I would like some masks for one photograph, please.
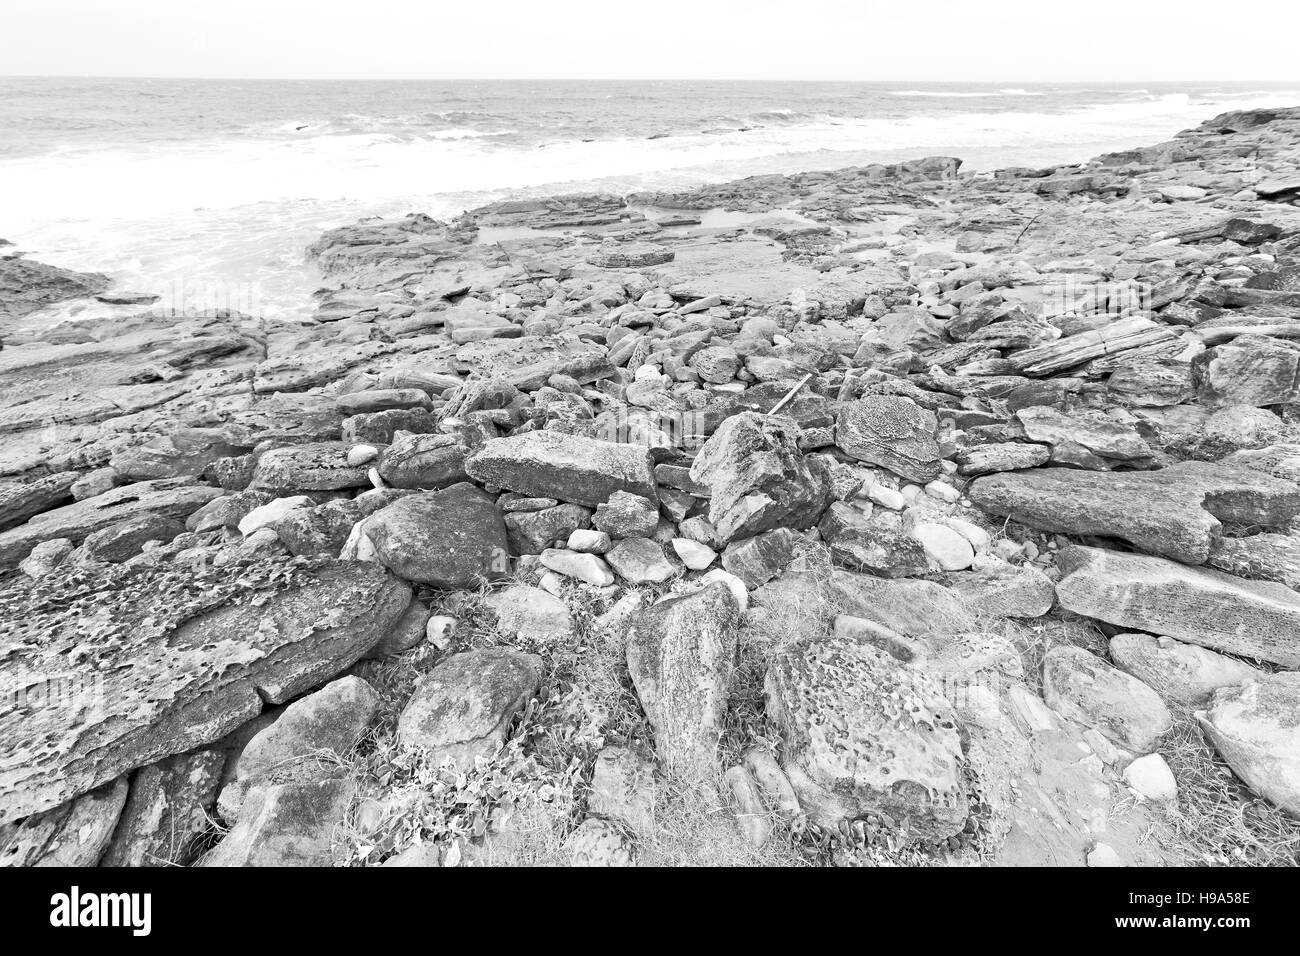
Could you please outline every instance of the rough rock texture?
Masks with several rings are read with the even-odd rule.
[[[637,616],[627,637],[627,665],[638,696],[654,731],[656,752],[667,771],[688,778],[699,774],[710,778],[716,771],[716,753],[736,658],[740,612],[734,596],[725,585],[712,584],[695,593],[664,599]]]
[[[1300,818],[1300,680],[1294,672],[1238,687],[1217,690],[1207,710],[1198,712],[1197,719],[1209,741],[1238,776],[1253,790],[1293,816]]]
[[[198,865],[207,867],[262,866],[328,866],[332,864],[331,844],[336,828],[341,826],[355,791],[352,781],[328,780],[308,783],[276,785],[253,790],[241,811],[239,821],[214,849],[201,858]]]
[[[1047,613],[1055,602],[1055,590],[1052,582],[1043,572],[1032,566],[1027,565],[1022,567],[994,566],[978,569],[968,573],[949,575],[948,584],[960,594],[967,607],[978,616],[1035,618]]]
[[[709,519],[722,543],[779,527],[804,529],[816,523],[831,498],[831,483],[828,468],[821,458],[802,455],[797,448],[798,426],[789,418],[743,413],[728,418],[701,449],[691,467],[690,479],[710,488]]]
[[[399,718],[397,732],[402,743],[426,749],[435,763],[448,760],[459,769],[473,768],[476,757],[489,757],[502,745],[512,718],[537,691],[542,674],[542,663],[539,657],[503,648],[492,648],[464,652],[452,656],[439,664],[419,683]]]
[[[651,458],[645,449],[550,431],[534,431],[506,438],[492,439],[466,460],[466,472],[477,481],[531,496],[555,498],[559,500],[593,507],[604,502],[616,492],[622,491],[655,500],[656,489]]]
[[[1110,740],[1129,751],[1139,754],[1151,752],[1173,723],[1170,712],[1157,693],[1139,680],[1119,670],[1082,648],[1069,646],[1058,646],[1050,649],[1044,657],[1043,672],[1044,700],[1058,713],[1087,727],[1094,727]]]
[[[105,853],[120,819],[128,794],[127,777],[120,778],[53,809],[33,815],[19,823],[0,826],[0,865],[17,866],[95,867]]]
[[[765,686],[769,719],[782,738],[781,764],[810,818],[828,828],[869,813],[885,815],[905,825],[910,838],[935,842],[960,831],[968,814],[968,799],[961,769],[961,741],[956,717],[936,682],[868,643],[842,636],[798,641],[777,654],[769,665]]]
[[[846,404],[840,410],[836,419],[836,443],[844,452],[861,461],[882,467],[912,481],[924,483],[937,478],[940,473],[940,450],[935,437],[938,427],[935,415],[909,399],[897,396],[874,395]]]
[[[492,498],[471,484],[463,483],[443,490],[404,497],[377,512],[366,521],[363,532],[373,544],[379,561],[403,579],[440,588],[460,588],[504,576],[509,571],[508,542],[505,524]]]
[[[1074,546],[1061,552],[1057,561],[1064,575],[1056,585],[1057,599],[1065,609],[1124,628],[1132,628],[1167,636],[1227,653],[1266,660],[1287,667],[1300,667],[1300,595],[1276,583],[1247,581],[1208,569],[1188,567],[1158,558]]]
[[[1269,527],[1284,524],[1300,512],[1300,486],[1242,468],[1199,462],[1187,462],[1150,472],[1115,473],[1049,468],[979,478],[967,489],[970,500],[986,510],[1032,527],[1050,531],[1123,538],[1141,549],[1191,564],[1205,564],[1223,523]]]
[[[200,575],[189,569],[124,565],[41,587],[38,593],[0,596],[17,623],[0,646],[6,695],[0,696],[0,823],[46,809],[137,767],[211,743],[259,713],[264,703],[287,701],[345,669],[366,653],[402,615],[410,599],[410,589],[374,564],[327,562],[310,569],[270,561],[244,566],[229,565]],[[56,699],[58,706],[36,706],[35,697]]]
[[[132,778],[129,796],[107,852],[101,862],[101,866],[183,866],[191,862],[193,842],[211,825],[207,812],[215,801],[225,759],[224,754],[216,750],[203,750],[173,757],[141,769]]]
[[[498,626],[504,634],[533,642],[547,642],[561,640],[571,637],[573,632],[573,621],[567,606],[555,596],[539,588],[526,585],[516,585],[494,593],[486,599],[486,604],[496,612]]]
[[[1262,679],[1265,672],[1244,662],[1195,645],[1182,643],[1171,638],[1135,633],[1116,634],[1109,642],[1110,655],[1115,664],[1161,694],[1166,700],[1182,704],[1201,704],[1218,689]]]
[[[859,511],[842,502],[835,502],[826,512],[818,525],[818,529],[836,564],[851,570],[859,570],[886,577],[906,577],[923,574],[928,567],[923,546],[916,538],[897,532],[876,527]]]

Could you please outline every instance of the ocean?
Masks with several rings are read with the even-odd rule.
[[[1227,109],[1300,105],[1300,84],[1127,84],[1033,85],[999,84],[526,81],[249,81],[145,79],[0,78],[0,235],[33,257],[66,267],[109,272],[122,290],[164,292],[185,283],[255,288],[258,309],[270,319],[309,315],[315,278],[303,262],[303,249],[324,230],[368,216],[395,216],[418,210],[443,218],[498,199],[576,191],[682,187],[764,173],[848,166],[941,154],[962,157],[965,170],[1081,161],[1102,152],[1154,143]]]

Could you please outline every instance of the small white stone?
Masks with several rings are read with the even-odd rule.
[[[867,491],[867,497],[873,502],[887,509],[897,511],[901,510],[907,505],[907,498],[900,492],[882,485],[874,485]]]
[[[1105,843],[1097,843],[1087,856],[1087,865],[1092,868],[1103,867],[1120,867],[1124,866],[1115,850]]]
[[[606,532],[584,529],[577,529],[572,532],[567,541],[567,548],[575,552],[594,554],[604,554],[609,551],[612,546],[611,538]]]
[[[910,503],[916,500],[919,495],[923,494],[923,490],[920,486],[913,484],[906,484],[901,489],[901,493],[906,501]]]
[[[548,570],[543,574],[539,580],[539,587],[557,597],[561,597],[564,586],[564,579],[559,575],[553,571]]]
[[[445,650],[450,643],[458,622],[456,618],[449,616],[431,616],[426,625],[426,640],[440,650]]]
[[[934,480],[925,485],[925,493],[934,498],[949,503],[956,503],[961,496],[958,490],[946,482],[939,480]]]
[[[605,587],[614,583],[614,573],[603,559],[595,555],[557,549],[547,549],[540,557],[541,563],[548,568],[564,576],[574,578],[597,587]]]
[[[976,552],[983,552],[989,548],[991,541],[991,536],[982,528],[972,522],[957,517],[949,517],[943,522],[968,540]]]
[[[709,567],[717,557],[716,551],[697,542],[682,538],[674,538],[671,543],[675,551],[686,567],[691,570],[701,571]]]
[[[1130,787],[1146,799],[1157,801],[1166,801],[1175,799],[1177,795],[1177,782],[1166,762],[1160,754],[1149,754],[1133,761],[1123,772],[1123,779]]]
[[[309,496],[292,496],[272,500],[266,504],[253,509],[238,522],[238,529],[243,536],[248,537],[258,530],[282,519],[290,513],[296,510],[314,507],[315,503]]]
[[[378,456],[379,452],[378,449],[371,445],[360,444],[352,447],[347,453],[346,460],[349,467],[358,467],[368,463]]]
[[[968,569],[973,564],[975,555],[970,542],[958,532],[947,526],[933,522],[921,522],[912,529],[911,535],[921,543],[931,564],[942,570],[952,571]]]

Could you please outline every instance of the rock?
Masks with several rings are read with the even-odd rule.
[[[836,443],[840,449],[857,460],[882,467],[911,481],[924,483],[939,477],[941,453],[935,437],[938,430],[937,420],[932,412],[923,409],[907,398],[887,395],[871,395],[842,406],[836,418]]]
[[[1107,380],[1106,386],[1109,396],[1118,402],[1129,406],[1142,407],[1161,407],[1176,406],[1190,399],[1194,392],[1190,364],[1186,361],[1146,361],[1134,359],[1127,362],[1116,369]]]
[[[763,846],[772,835],[772,823],[756,782],[746,767],[738,765],[731,768],[723,775],[723,780],[729,789],[737,808],[737,823],[747,842],[756,847]]]
[[[1236,655],[1270,661],[1285,667],[1300,667],[1300,643],[1293,638],[1300,626],[1300,595],[1276,583],[1249,581],[1208,569],[1188,567],[1158,558],[1073,546],[1060,552],[1057,561],[1063,575],[1056,585],[1058,602],[1067,610],[1124,628],[1138,629]]]
[[[876,527],[858,510],[842,502],[835,502],[827,510],[818,526],[822,539],[828,547],[833,561],[838,565],[854,570],[861,570],[885,577],[903,577],[924,574],[929,568],[924,548],[919,540],[910,536]]]
[[[1084,535],[1100,535],[1122,538],[1140,548],[1190,564],[1204,564],[1225,523],[1268,527],[1286,523],[1300,511],[1300,486],[1243,468],[1200,462],[1182,462],[1157,471],[1125,473],[1084,472],[1075,469],[1051,468],[977,478],[967,490],[971,501],[985,510],[1042,530]]]
[[[716,568],[706,572],[700,577],[700,582],[703,588],[715,583],[723,584],[732,594],[742,615],[749,607],[749,592],[747,587],[739,577],[721,568]]]
[[[690,571],[702,571],[708,568],[717,557],[717,553],[712,549],[701,543],[684,538],[673,538],[671,543],[674,550],[682,562]]]
[[[450,645],[459,622],[456,618],[444,615],[432,615],[427,622],[425,636],[427,641],[440,651],[444,651]]]
[[[485,602],[497,615],[497,625],[505,636],[520,638],[529,642],[547,643],[572,638],[574,626],[571,615],[565,603],[543,589],[521,584],[488,595]]]
[[[1170,712],[1157,693],[1139,680],[1113,667],[1082,648],[1071,646],[1055,646],[1048,651],[1043,660],[1043,698],[1056,712],[1086,727],[1096,728],[1109,740],[1131,752],[1142,754],[1151,752],[1173,724]]]
[[[1000,566],[982,567],[971,572],[952,576],[949,585],[960,594],[967,607],[977,615],[993,617],[1035,618],[1046,614],[1055,602],[1055,591],[1052,581],[1041,571],[1027,564],[1022,567]]]
[[[95,867],[105,853],[122,813],[128,794],[128,784],[125,776],[51,810],[31,816],[20,824],[0,827],[0,866]]]
[[[635,866],[633,845],[617,828],[606,821],[590,817],[577,827],[565,841],[565,848],[569,855],[571,867],[626,867]]]
[[[1115,850],[1106,843],[1097,843],[1092,849],[1088,851],[1086,859],[1088,868],[1102,868],[1121,867],[1125,865]]]
[[[650,537],[654,532],[659,520],[659,510],[653,499],[617,490],[606,502],[597,506],[592,522],[596,528],[615,539],[631,537]]]
[[[654,731],[656,751],[665,769],[678,777],[711,780],[716,773],[717,752],[737,650],[740,610],[730,589],[720,584],[712,584],[694,593],[664,599],[636,617],[627,639],[628,669],[641,704]]]
[[[309,509],[316,505],[310,496],[300,495],[296,496],[276,498],[265,503],[254,507],[235,523],[240,533],[247,538],[262,528],[273,526],[294,511]],[[229,522],[223,518],[221,523],[225,525]]]
[[[0,257],[0,314],[21,317],[55,302],[92,296],[105,291],[111,283],[109,277],[98,273],[83,273],[13,256]]]
[[[652,832],[656,799],[653,776],[654,764],[624,747],[610,745],[605,747],[597,754],[590,783],[587,805],[589,813],[611,818],[629,826],[634,830],[648,834]]]
[[[1217,690],[1207,711],[1197,711],[1196,718],[1210,743],[1236,774],[1255,792],[1294,817],[1300,817],[1300,680],[1292,673],[1237,687]]]
[[[124,561],[140,553],[144,544],[151,541],[167,543],[186,530],[176,519],[156,514],[147,514],[128,519],[88,535],[83,544],[84,553],[92,560],[114,562]]]
[[[791,419],[748,412],[729,417],[701,448],[691,468],[690,479],[710,487],[709,517],[722,544],[778,527],[801,529],[813,526],[831,500],[831,480],[828,467],[822,457],[801,455],[797,446],[798,427]]]
[[[397,735],[400,742],[427,750],[434,763],[449,761],[459,771],[473,768],[477,757],[490,758],[503,744],[513,717],[538,690],[542,674],[541,658],[504,648],[491,648],[456,653],[439,664],[420,681],[398,720]]]
[[[164,479],[123,485],[101,495],[43,512],[33,520],[0,533],[0,567],[13,566],[27,556],[35,546],[45,541],[65,538],[77,545],[94,532],[142,515],[155,514],[180,521],[223,493],[219,488],[185,484],[185,479]]]
[[[190,864],[196,839],[211,827],[208,811],[215,801],[225,758],[219,750],[202,750],[180,755],[140,769],[132,778],[129,795],[107,852],[101,862],[102,866],[182,866]]]
[[[56,569],[74,550],[73,543],[67,539],[54,539],[42,542],[33,548],[29,556],[19,563],[19,569],[30,578],[38,579]]]
[[[541,552],[540,559],[542,565],[561,575],[579,580],[596,587],[605,587],[614,583],[614,574],[604,559],[597,555],[580,553],[559,549],[549,549]]]
[[[567,549],[583,553],[604,554],[608,552],[612,546],[610,535],[603,531],[599,531],[578,529],[571,532],[567,541]]]
[[[680,572],[666,557],[661,545],[651,539],[634,537],[621,540],[605,555],[605,559],[618,575],[632,584],[660,584],[676,576]]]
[[[0,531],[20,525],[35,515],[71,501],[75,498],[73,490],[81,476],[79,472],[69,471],[42,476],[26,482],[7,482],[0,485]]]
[[[443,490],[406,496],[378,511],[365,521],[365,534],[373,544],[379,561],[403,579],[444,589],[463,588],[502,577],[509,571],[508,542],[505,525],[493,499],[471,484],[463,483]]]
[[[1123,776],[1125,783],[1145,799],[1157,801],[1171,801],[1176,799],[1178,789],[1176,780],[1165,759],[1158,754],[1149,754],[1133,761],[1124,769]]]
[[[1018,410],[1015,416],[1029,439],[1052,446],[1052,459],[1100,469],[1109,467],[1110,463],[1144,462],[1154,457],[1151,448],[1135,429],[1100,413],[1072,412],[1068,414],[1046,406],[1035,406]]]
[[[1009,442],[979,445],[961,452],[957,457],[960,475],[978,475],[1034,468],[1047,462],[1052,451],[1045,445]]]
[[[320,442],[273,449],[262,454],[254,471],[251,487],[258,490],[281,491],[326,491],[370,486],[366,467],[349,465],[348,460],[351,444],[344,442]]]
[[[583,506],[572,504],[564,504],[553,507],[507,514],[505,519],[511,550],[518,554],[539,554],[555,542],[566,540],[589,524],[591,517],[591,510]]]
[[[386,498],[378,498],[367,502],[364,498],[350,499],[333,499],[319,506],[292,510],[274,522],[273,529],[275,535],[291,554],[311,556],[334,556],[340,554],[357,522],[386,503]]]
[[[253,736],[238,757],[236,778],[240,783],[261,782],[276,783],[305,782],[334,775],[319,758],[340,760],[348,754],[376,716],[380,699],[371,685],[354,675],[338,679],[288,705],[273,724]]]
[[[911,534],[921,545],[931,566],[940,570],[953,571],[969,568],[974,562],[975,554],[970,541],[953,528],[934,522],[920,522],[913,527]]]
[[[962,777],[962,751],[957,721],[938,684],[872,645],[845,635],[798,640],[776,652],[769,665],[765,685],[768,715],[782,741],[781,764],[804,810],[814,822],[833,830],[842,822],[869,814],[882,815],[904,828],[908,840],[938,841],[961,831],[968,814],[968,799]]]
[[[551,431],[534,431],[505,438],[491,439],[466,460],[466,471],[474,480],[527,495],[555,498],[559,500],[593,507],[605,502],[614,494],[621,491],[655,500],[656,492],[652,461],[646,449]]]
[[[1109,648],[1111,657],[1115,664],[1157,691],[1168,701],[1184,705],[1202,703],[1219,688],[1230,687],[1264,678],[1264,672],[1246,663],[1195,645],[1185,644],[1168,637],[1134,633],[1120,633],[1110,639]]]
[[[410,650],[420,645],[426,639],[431,611],[418,601],[412,601],[405,612],[392,628],[366,655],[366,660],[381,660]]]
[[[1229,343],[1212,347],[1197,355],[1191,363],[1198,401],[1212,407],[1235,405],[1263,406],[1293,403],[1300,399],[1300,351],[1278,340],[1258,335],[1241,335]]]
[[[1278,582],[1294,590],[1300,587],[1300,538],[1283,534],[1260,533],[1241,538],[1218,538],[1212,543],[1207,565],[1239,577]]]
[[[219,567],[102,565],[100,570],[79,571],[76,584],[42,582],[43,594],[13,594],[0,585],[0,604],[17,624],[5,670],[0,677],[0,823],[53,807],[131,770],[207,745],[256,716],[265,703],[284,703],[328,679],[360,659],[399,620],[410,600],[410,589],[376,565],[329,561],[316,567],[287,570],[272,558]],[[67,706],[24,707],[32,685],[22,695],[6,682],[36,679]],[[61,608],[73,593],[100,608],[93,622]],[[95,665],[104,654],[116,663],[107,673]]]
[[[261,866],[328,866],[332,864],[331,841],[335,831],[342,823],[355,792],[355,783],[347,780],[327,780],[318,782],[276,785],[252,790],[241,811],[239,820],[219,844],[200,859],[198,865],[206,867]]]
[[[744,765],[761,791],[764,803],[778,816],[789,823],[794,823],[804,815],[789,779],[771,750],[755,745],[744,753]]]
[[[466,449],[459,437],[443,434],[404,434],[393,438],[392,442],[382,453],[378,466],[379,475],[389,485],[396,488],[431,490],[441,489],[468,480],[465,468]]]
[[[796,546],[800,540],[800,536],[787,528],[778,528],[761,534],[732,542],[723,553],[722,562],[723,568],[750,588],[759,587],[778,575],[794,559]]]

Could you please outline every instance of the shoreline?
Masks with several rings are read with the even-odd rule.
[[[1300,345],[1300,108],[1227,112],[1166,142],[1064,166],[963,176],[957,158],[753,177],[693,189],[503,201],[442,223],[420,214],[329,229],[307,251],[324,278],[311,320],[271,324],[228,301],[176,313],[149,312],[143,298],[37,329],[30,306],[109,293],[107,278],[0,257],[0,504],[0,608],[14,634],[0,695],[0,851],[20,818],[47,819],[56,836],[16,854],[86,864],[170,852],[173,862],[428,865],[537,859],[573,863],[681,860],[1140,865],[1202,859],[1212,836],[1267,865],[1285,849],[1227,828],[1211,808],[1229,799],[1205,782],[1227,767],[1276,832],[1300,832],[1300,593]],[[464,840],[450,810],[411,809],[423,786],[394,753],[500,773],[511,798],[474,807],[493,822]],[[735,816],[667,836],[646,806],[672,807],[684,820],[720,792]],[[143,825],[150,798],[188,838],[165,851]],[[23,711],[18,693],[58,685],[76,694]],[[192,781],[158,798],[138,767]],[[333,749],[345,771],[327,775],[303,757]],[[72,806],[77,835],[52,817]],[[327,738],[312,719],[340,715]]]

